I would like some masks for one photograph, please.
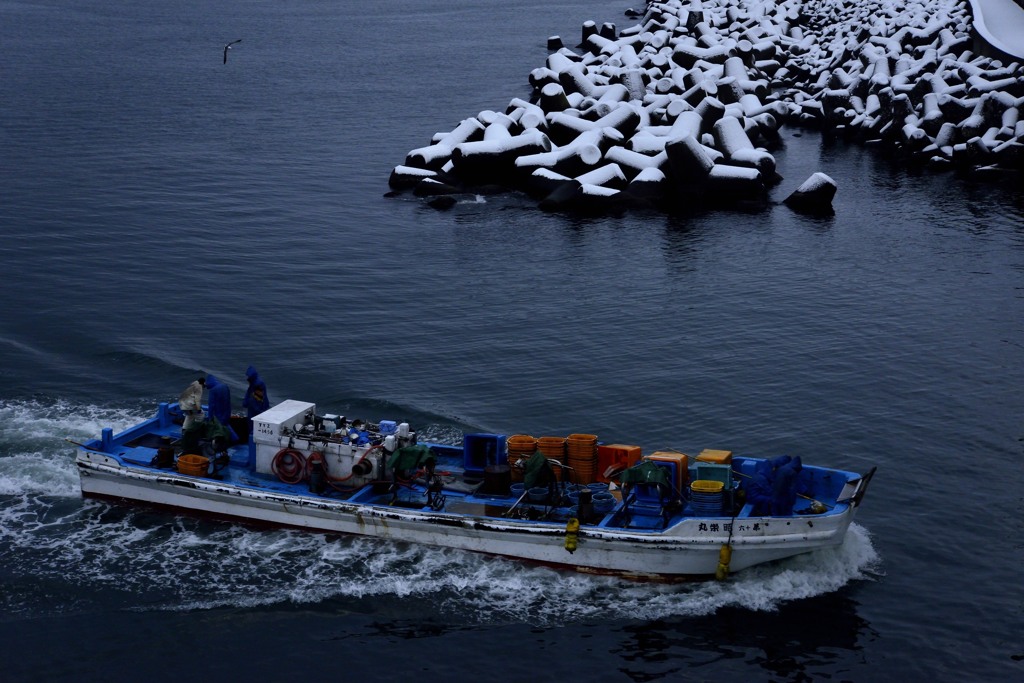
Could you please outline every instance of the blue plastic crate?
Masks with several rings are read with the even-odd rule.
[[[468,475],[482,476],[486,467],[491,465],[508,464],[507,455],[507,436],[498,434],[465,434],[464,439],[464,469]]]

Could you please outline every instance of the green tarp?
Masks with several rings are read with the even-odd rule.
[[[388,467],[395,471],[403,471],[415,470],[422,466],[431,465],[436,462],[436,457],[428,447],[423,445],[416,445],[403,447],[393,453],[388,462]]]
[[[528,459],[524,467],[524,485],[527,490],[534,487],[543,486],[547,485],[553,478],[553,473],[547,458],[542,452],[538,450]]]
[[[640,483],[653,484],[669,488],[669,474],[666,468],[661,467],[650,461],[644,461],[639,464],[632,467],[621,473],[620,480],[622,484],[642,484]]]
[[[223,437],[225,447],[231,442],[231,434],[230,429],[214,418],[195,422],[192,427],[182,432],[180,443],[183,453],[202,454],[200,440],[212,440],[219,437]]]

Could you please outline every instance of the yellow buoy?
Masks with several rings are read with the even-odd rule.
[[[578,545],[578,534],[580,526],[579,520],[576,518],[570,518],[567,522],[566,528],[565,549],[571,553],[574,553]]]
[[[724,544],[720,550],[718,564],[715,575],[717,580],[722,581],[726,579],[729,573],[729,566],[731,561],[732,547],[728,544]]]

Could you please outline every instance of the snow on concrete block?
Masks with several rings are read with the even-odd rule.
[[[765,185],[760,172],[752,168],[716,164],[711,170],[706,180],[706,191],[713,199],[730,201],[735,200],[748,200],[764,198],[765,192]]]
[[[624,188],[627,184],[627,178],[618,164],[613,163],[609,163],[574,178],[585,186],[590,185],[595,185],[620,190]]]
[[[628,195],[645,202],[657,202],[663,199],[667,182],[666,174],[654,166],[643,170],[630,182],[625,191]]]
[[[483,184],[508,180],[515,167],[518,156],[549,152],[553,145],[546,135],[535,129],[528,129],[521,134],[503,139],[489,140],[462,143],[456,146],[452,154],[454,173],[464,181],[476,184]]]
[[[738,151],[755,148],[749,139],[741,123],[737,118],[729,116],[720,119],[713,124],[713,133],[717,148],[729,157]]]
[[[436,176],[436,172],[431,170],[401,165],[394,168],[389,178],[389,187],[395,190],[401,190],[412,189],[422,180],[426,178],[432,178]]]
[[[527,192],[532,196],[536,198],[543,198],[549,196],[556,190],[567,184],[574,182],[572,178],[566,176],[544,167],[539,167],[530,174],[524,184]]]
[[[836,182],[827,175],[821,172],[817,172],[812,175],[784,200],[785,204],[795,210],[805,212],[832,212],[832,202],[837,190]]]
[[[440,169],[451,157],[455,147],[464,142],[482,139],[485,129],[484,125],[474,118],[469,118],[462,121],[454,130],[441,136],[435,144],[425,147],[410,151],[407,155],[405,165],[434,170]]]
[[[441,182],[433,178],[424,178],[414,187],[413,192],[415,196],[423,197],[454,194],[460,192],[458,188],[443,182]]]
[[[561,112],[570,108],[570,106],[563,87],[558,83],[550,83],[541,88],[540,107],[546,113]]]
[[[565,47],[558,36],[550,36],[545,64],[528,75],[533,92],[529,102],[514,99],[503,116],[488,111],[463,122],[455,132],[435,134],[429,146],[408,153],[404,167],[396,167],[388,184],[406,190],[429,176],[408,172],[405,167],[437,172],[436,181],[457,186],[469,183],[465,160],[451,157],[478,149],[467,143],[508,141],[527,129],[543,131],[552,143],[550,153],[480,148],[482,158],[499,158],[504,171],[513,155],[512,173],[503,178],[516,187],[535,181],[536,170],[571,179],[615,163],[630,186],[659,185],[648,177],[663,175],[670,193],[683,192],[686,202],[702,201],[710,186],[747,188],[757,173],[762,184],[776,181],[774,157],[767,151],[779,145],[778,126],[797,124],[900,153],[901,157],[943,164],[1019,167],[1024,139],[1024,69],[1018,61],[992,59],[974,33],[983,19],[973,16],[969,4],[954,0],[938,12],[921,0],[876,12],[854,2],[811,4],[790,0],[766,3],[708,2],[706,9],[699,0],[657,0],[626,14],[637,18],[637,25],[617,31],[613,25],[587,21],[577,51]],[[594,200],[584,187],[605,185],[587,182],[574,195],[576,203]]]
[[[713,158],[708,154],[703,146],[692,136],[684,136],[673,140],[666,144],[665,150],[670,174],[677,180],[687,184],[703,182],[715,165]]]
[[[580,134],[566,144],[553,148],[548,151],[534,154],[525,154],[515,159],[514,164],[517,169],[528,174],[541,167],[546,167],[566,176],[573,177],[588,172],[598,165],[604,156],[600,146],[605,140],[604,130],[588,130]]]
[[[741,166],[751,168],[758,170],[766,181],[773,182],[776,180],[776,162],[774,156],[766,151],[758,149],[741,149],[727,156],[727,162],[731,165]]]
[[[643,154],[620,146],[614,146],[608,149],[604,156],[607,161],[618,164],[627,177],[633,177],[649,168],[660,168],[667,163],[667,154],[664,150],[664,140],[662,150],[654,155]]]
[[[539,209],[550,212],[559,211],[586,214],[603,214],[620,212],[627,205],[627,198],[617,191],[599,186],[580,183],[576,180],[572,180],[567,184],[557,189],[539,203]]]

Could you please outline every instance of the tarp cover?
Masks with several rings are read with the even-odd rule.
[[[229,443],[231,436],[231,430],[217,419],[208,419],[194,423],[192,427],[182,432],[180,444],[184,453],[201,454],[201,448],[200,441],[211,441],[219,437],[224,439],[225,446]]]
[[[414,445],[400,448],[393,453],[388,462],[388,467],[397,471],[404,471],[413,470],[425,465],[436,462],[436,457],[432,451],[426,445]]]
[[[654,484],[665,487],[669,487],[669,474],[667,469],[659,466],[650,461],[644,461],[626,470],[621,474],[620,478],[621,484]]]
[[[525,465],[524,470],[524,485],[527,490],[534,487],[547,485],[553,478],[553,473],[547,458],[540,450],[534,452]]]

